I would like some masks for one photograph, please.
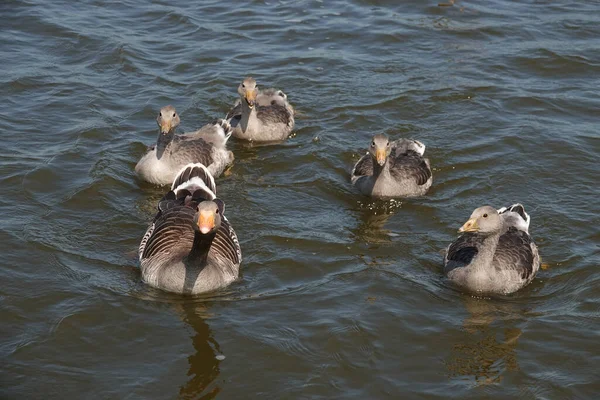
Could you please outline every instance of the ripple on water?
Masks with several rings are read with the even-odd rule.
[[[597,391],[595,369],[598,245],[597,175],[598,37],[597,5],[583,2],[459,4],[445,7],[417,2],[370,1],[297,3],[255,2],[231,7],[221,2],[150,4],[82,2],[71,3],[12,0],[3,11],[0,129],[4,133],[0,158],[1,205],[0,242],[4,244],[0,294],[6,370],[4,397],[71,396],[162,398],[245,398],[259,393],[264,397],[314,397],[383,398],[403,393],[412,398],[522,397],[591,398]],[[132,168],[157,135],[155,117],[160,106],[174,104],[182,116],[181,131],[191,131],[226,113],[236,99],[239,82],[247,74],[256,77],[261,86],[284,89],[298,111],[295,134],[283,144],[253,147],[231,140],[236,162],[216,183],[245,253],[241,278],[225,290],[193,298],[156,291],[140,282],[136,250],[165,190],[137,180]],[[532,217],[531,230],[545,265],[531,285],[515,295],[483,300],[461,294],[444,279],[441,270],[442,250],[457,236],[456,230],[478,205],[500,206],[522,201]],[[379,202],[362,196],[349,183],[349,172],[375,132],[424,141],[434,170],[434,184],[427,197]]]

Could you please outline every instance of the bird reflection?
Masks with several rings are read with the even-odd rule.
[[[357,227],[352,230],[357,240],[368,243],[379,244],[392,242],[392,231],[383,228],[385,224],[390,217],[401,206],[401,202],[394,200],[385,201],[381,200],[359,203],[359,223]]]
[[[215,398],[221,389],[215,382],[220,372],[219,364],[223,358],[219,345],[213,337],[210,329],[206,321],[209,316],[205,304],[189,303],[187,304],[178,304],[176,307],[182,318],[193,330],[192,343],[196,352],[188,357],[189,367],[187,375],[189,378],[186,384],[181,387],[179,393],[179,397],[183,399],[211,399]]]
[[[518,304],[487,299],[482,299],[465,296],[465,305],[470,315],[464,320],[463,325],[466,335],[461,342],[454,344],[447,365],[448,370],[451,376],[461,376],[474,379],[476,385],[484,385],[501,382],[504,371],[515,371],[519,370],[516,351],[518,340],[522,332],[519,328],[512,326],[497,327],[491,325],[496,319],[505,320],[507,325],[522,317],[524,310],[520,310]]]

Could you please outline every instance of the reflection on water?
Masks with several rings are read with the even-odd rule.
[[[195,353],[188,357],[189,367],[187,374],[189,379],[186,384],[181,387],[179,393],[180,398],[187,399],[214,399],[221,389],[214,383],[220,372],[219,365],[223,357],[220,350],[219,345],[213,337],[212,333],[206,321],[209,316],[205,305],[201,303],[176,304],[175,306],[184,321],[195,331],[191,337]]]
[[[465,305],[470,315],[463,321],[464,337],[460,342],[454,344],[449,358],[446,363],[450,376],[463,377],[468,380],[474,380],[474,385],[485,385],[501,382],[503,374],[507,371],[519,371],[516,351],[518,340],[522,333],[521,329],[514,326],[522,315],[524,310],[519,310],[518,305],[498,300],[482,299],[465,296]],[[492,326],[494,320],[500,320],[503,326]]]
[[[359,222],[357,226],[351,230],[357,241],[367,243],[378,244],[391,243],[393,234],[391,230],[384,229],[384,226],[388,220],[402,204],[400,200],[391,200],[387,201],[381,200],[367,200],[359,202],[358,218]]]

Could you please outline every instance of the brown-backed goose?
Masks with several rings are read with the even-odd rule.
[[[185,294],[197,294],[215,290],[227,286],[238,277],[241,260],[241,251],[237,237],[224,214],[224,202],[216,197],[216,187],[213,177],[205,166],[199,163],[189,165],[183,168],[173,182],[171,189],[158,204],[158,212],[145,234],[139,246],[139,256],[143,281],[152,286],[166,291]]]

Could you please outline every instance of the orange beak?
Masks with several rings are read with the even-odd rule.
[[[256,101],[257,93],[258,92],[255,88],[254,90],[246,92],[245,97],[250,108],[251,110],[254,106]]]
[[[378,149],[376,152],[376,159],[378,164],[382,166],[385,164],[386,156],[386,150],[384,149]]]
[[[206,234],[212,230],[214,228],[215,224],[214,219],[214,215],[213,213],[201,211],[199,217],[198,223],[198,227],[200,231],[202,234]]]
[[[171,128],[171,123],[168,121],[163,121],[160,125],[161,133],[165,134],[169,132]]]
[[[476,218],[472,218],[467,221],[459,230],[460,233],[467,232],[477,232],[479,229],[478,225],[477,220]]]

